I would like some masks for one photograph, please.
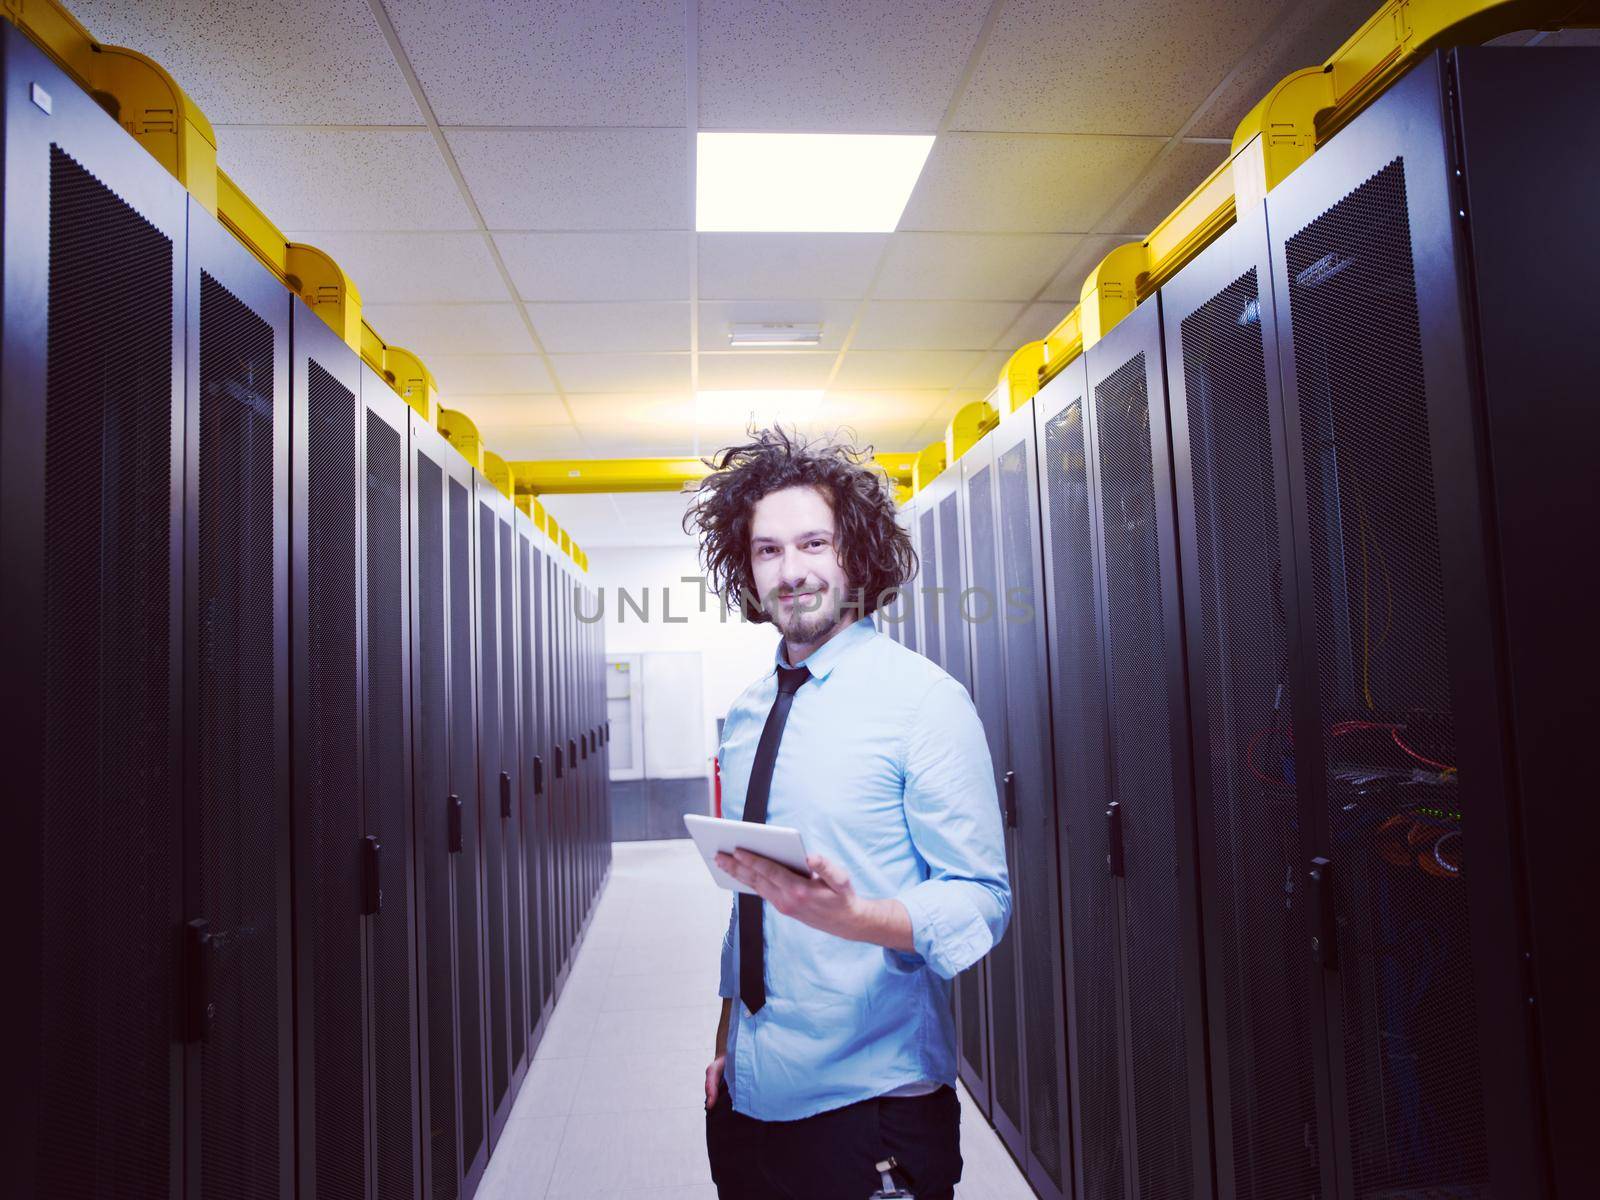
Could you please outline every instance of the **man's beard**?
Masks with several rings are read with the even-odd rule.
[[[832,629],[840,617],[831,590],[826,588],[820,591],[793,595],[794,603],[785,614],[781,596],[775,597],[768,614],[788,641],[801,645],[810,644]]]

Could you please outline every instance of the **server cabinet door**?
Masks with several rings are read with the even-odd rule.
[[[449,760],[452,737],[450,675],[451,626],[448,611],[451,554],[466,554],[466,547],[448,542],[447,465],[466,463],[415,413],[409,415],[413,738],[415,784],[416,896],[418,932],[420,1052],[425,1083],[421,1091],[424,1171],[430,1200],[457,1200],[464,1168],[458,1065],[465,1050],[458,1050],[461,964],[469,950],[457,947],[455,906],[457,870],[465,871],[459,796],[454,794]]]
[[[1267,205],[1280,343],[1306,669],[1298,687],[1310,716],[1295,728],[1297,776],[1313,797],[1322,847],[1321,973],[1330,1015],[1333,1100],[1341,1188],[1350,1197],[1430,1189],[1487,1190],[1491,1180],[1475,976],[1488,989],[1517,986],[1520,963],[1513,951],[1478,964],[1475,922],[1494,920],[1506,802],[1497,725],[1463,738],[1455,701],[1491,693],[1477,669],[1457,679],[1455,654],[1483,663],[1489,636],[1451,646],[1448,609],[1482,594],[1466,572],[1446,573],[1443,540],[1481,542],[1470,404],[1472,393],[1461,303],[1441,73],[1437,59],[1423,63],[1270,195]],[[1496,1095],[1494,1134],[1503,1146],[1528,1119],[1523,1097]],[[1537,1195],[1537,1169],[1493,1179],[1493,1194]],[[1501,1022],[1484,1029],[1497,1044],[1511,1033]]]
[[[961,460],[966,519],[966,560],[970,569],[962,599],[966,606],[974,702],[984,725],[994,769],[997,795],[1006,795],[1004,775],[1007,752],[1005,672],[1000,616],[1001,594],[996,515],[994,450],[992,437],[977,444]],[[988,957],[986,1006],[990,1097],[989,1117],[1018,1161],[1024,1161],[1026,1150],[1022,1137],[1023,1047],[1019,1022],[1017,975],[1018,914],[1014,913],[1009,930]],[[1005,832],[1007,864],[1011,878],[1017,876],[1015,831],[1007,825]]]
[[[485,854],[478,798],[478,761],[475,609],[475,555],[480,552],[473,517],[473,476],[464,459],[439,438],[435,448],[447,471],[445,537],[448,557],[449,789],[457,831],[454,877],[454,905],[457,958],[459,1077],[464,1196],[474,1193],[487,1162],[489,1147],[489,1039],[486,1019],[488,983],[484,930],[487,923],[482,888]]]
[[[528,1050],[524,1014],[526,1003],[526,904],[524,880],[524,825],[521,800],[521,643],[519,615],[519,567],[514,529],[516,513],[513,501],[507,499],[497,516],[499,567],[501,639],[502,776],[495,808],[501,818],[505,865],[509,1053],[511,1068],[510,1094],[514,1097],[528,1065]]]
[[[963,567],[961,470],[949,469],[922,492],[924,502],[935,517],[937,573],[944,594],[930,593],[927,610],[938,621],[942,660],[941,665],[970,692],[972,687],[969,660],[968,625],[964,615],[966,573]],[[958,1068],[961,1077],[985,1115],[989,1106],[987,1040],[987,957],[958,977],[954,991],[958,1036]]]
[[[289,835],[288,675],[289,295],[243,246],[191,199],[188,248],[185,614],[188,800],[185,861],[190,920],[201,921],[210,988],[205,1002],[206,1022],[189,1065],[187,1113],[193,1195],[234,1197],[281,1196],[293,1187],[293,1033]]]
[[[903,585],[899,600],[899,608],[905,619],[899,629],[899,638],[910,650],[921,652],[921,646],[919,625],[921,608],[918,598],[918,590],[920,586],[920,555],[915,570],[911,578]],[[914,551],[918,546],[917,507],[913,504],[897,509],[897,520],[906,531]]]
[[[1124,1097],[1136,1195],[1176,1199],[1209,1196],[1211,1183],[1189,749],[1179,613],[1171,469],[1164,409],[1164,377],[1158,304],[1143,304],[1086,354],[1091,416],[1090,439],[1097,470],[1113,787],[1122,830],[1124,971],[1127,985]]]
[[[12,25],[0,21],[4,49],[3,350],[0,354],[0,541],[7,576],[0,597],[7,643],[0,674],[7,717],[1,725],[10,800],[0,807],[0,830],[9,849],[3,919],[19,1011],[9,1073],[16,1096],[3,1137],[12,1188],[22,1195],[176,1196],[182,1194],[182,1042],[174,1020],[187,998],[171,952],[185,924],[181,832],[181,596],[184,194],[164,171]],[[35,85],[52,101],[52,112],[34,102]]]
[[[510,569],[502,557],[501,514],[509,503],[481,473],[474,472],[477,549],[477,614],[479,705],[478,740],[478,798],[483,857],[483,934],[487,981],[485,1013],[489,1054],[491,1144],[497,1141],[510,1109],[512,1064],[510,1042],[510,959],[508,904],[511,882],[507,867],[508,822],[501,797],[508,796],[511,782],[507,767],[515,758],[506,754],[508,714],[514,734],[514,710],[506,714],[504,676],[507,660],[503,646],[509,627],[503,608],[502,575],[510,591]]]
[[[1045,570],[1045,605],[1058,820],[1056,832],[1062,906],[1065,1024],[1070,1122],[1076,1194],[1084,1200],[1119,1200],[1128,1194],[1127,1145],[1123,1132],[1121,1068],[1124,991],[1120,942],[1121,890],[1111,849],[1112,833],[1108,713],[1102,631],[1104,613],[1096,581],[1101,569],[1094,497],[1097,491],[1096,465],[1088,455],[1086,363],[1080,358],[1064,369],[1035,399]]]
[[[1024,1065],[1023,1115],[1027,1149],[1026,1172],[1035,1191],[1044,1198],[1072,1195],[1063,1031],[1064,1013],[1056,808],[1050,742],[1050,712],[1041,577],[1042,553],[1034,417],[1031,403],[1001,424],[994,434],[1002,594],[996,601],[1005,659],[1007,731],[1006,805],[1008,821],[1014,825],[1015,863],[1012,883]]]
[[[372,1087],[375,1134],[373,1169],[375,1200],[413,1200],[421,1191],[416,924],[414,881],[409,609],[407,579],[407,405],[365,364],[360,377],[364,415],[364,546],[365,650],[364,765],[366,855],[363,865],[373,1012]]]
[[[515,523],[516,535],[518,671],[518,725],[520,760],[518,795],[518,818],[522,831],[522,861],[523,891],[521,917],[524,929],[523,1002],[520,1015],[523,1024],[525,1044],[531,1059],[535,1034],[543,1015],[542,955],[541,942],[546,905],[542,895],[543,877],[539,862],[543,841],[540,789],[542,766],[535,763],[538,750],[538,660],[535,586],[538,579],[537,558],[531,520],[519,512]]]
[[[370,1020],[362,878],[361,641],[359,458],[361,427],[359,416],[360,359],[299,299],[292,301],[291,456],[292,460],[290,621],[294,816],[294,863],[300,1195],[308,1199],[369,1196],[371,1134],[367,1084]]]
[[[1325,1017],[1312,961],[1304,868],[1315,853],[1311,815],[1296,788],[1291,658],[1297,656],[1294,575],[1273,304],[1264,211],[1257,207],[1163,288],[1162,297],[1193,732],[1218,1185],[1223,1198],[1289,1200],[1336,1193],[1321,1118],[1326,1115]]]
[[[936,514],[932,506],[925,502],[914,515],[920,568],[916,586],[918,607],[922,622],[921,642],[925,656],[943,667],[945,657],[942,634],[940,603],[941,598],[936,526]]]

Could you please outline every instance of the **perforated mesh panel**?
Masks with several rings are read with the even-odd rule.
[[[1055,628],[1052,663],[1055,674],[1055,772],[1063,825],[1073,962],[1065,984],[1072,989],[1076,1030],[1077,1119],[1085,1200],[1121,1200],[1124,1192],[1124,1156],[1121,1115],[1115,933],[1117,915],[1112,881],[1108,869],[1105,811],[1110,799],[1104,664],[1097,627],[1090,500],[1082,401],[1075,399],[1046,423],[1041,476],[1050,515],[1050,558]]]
[[[1397,1188],[1478,1186],[1487,1176],[1464,874],[1463,821],[1457,782],[1432,462],[1403,163],[1398,158],[1288,240],[1286,253],[1316,617],[1318,708],[1326,749],[1325,773],[1341,927],[1339,952],[1344,1001],[1344,1067],[1357,1194],[1366,1198]]]
[[[484,1143],[485,1126],[482,1027],[482,987],[480,982],[478,876],[479,848],[476,741],[473,695],[471,580],[469,558],[471,524],[470,499],[465,485],[451,478],[448,489],[448,531],[450,654],[450,792],[462,798],[462,852],[455,856],[455,886],[460,1064],[461,1132],[464,1165],[469,1165]]]
[[[355,396],[314,360],[308,362],[306,586],[308,665],[305,766],[297,822],[305,822],[305,857],[297,899],[312,934],[312,1006],[316,1151],[315,1174],[319,1196],[360,1196],[365,1184],[364,1058],[361,1015],[363,1008],[359,846],[362,833],[357,747],[359,743],[356,660]]]
[[[492,1091],[491,1104],[498,1106],[508,1086],[506,1011],[505,866],[502,847],[504,824],[500,816],[499,775],[501,764],[501,668],[497,600],[497,572],[498,550],[494,512],[486,504],[479,504],[479,624],[481,706],[479,716],[479,741],[482,831],[484,851],[486,907],[484,927],[488,966],[490,1051]]]
[[[938,512],[940,547],[939,571],[947,592],[942,608],[942,635],[945,652],[943,665],[948,672],[970,690],[971,682],[967,659],[966,624],[962,621],[960,598],[963,585],[960,557],[960,514],[958,493],[953,492],[940,501]]]
[[[1094,388],[1098,434],[1109,633],[1109,667],[1116,797],[1121,802],[1125,843],[1125,941],[1131,1030],[1133,1116],[1140,1188],[1148,1194],[1176,1198],[1193,1195],[1184,1028],[1179,949],[1181,933],[1169,714],[1164,678],[1167,649],[1162,624],[1159,558],[1145,357],[1142,351]]]
[[[68,156],[52,146],[50,164],[49,319],[45,409],[43,795],[7,799],[40,805],[41,844],[23,851],[38,854],[40,977],[12,983],[38,987],[40,1006],[38,1103],[38,1178],[45,1194],[61,1197],[157,1197],[169,1191],[169,1136],[176,1100],[171,1087],[172,1014],[175,1002],[171,947],[181,876],[174,858],[178,792],[172,760],[170,485],[173,430],[172,243]]]
[[[288,821],[280,806],[274,703],[275,506],[274,473],[274,332],[270,325],[204,271],[200,283],[198,404],[200,427],[197,536],[199,845],[196,863],[203,914],[213,938],[212,991],[214,1014],[202,1053],[201,1167],[204,1195],[276,1197],[279,1187],[279,1069],[277,837]]]
[[[445,614],[443,475],[438,465],[421,453],[416,458],[417,625],[417,701],[413,729],[417,803],[422,806],[421,843],[418,848],[422,931],[426,971],[430,1173],[434,1200],[456,1200],[459,1173],[456,1100],[455,981],[452,948],[451,888],[452,860],[448,853],[449,731]]]
[[[551,686],[552,642],[549,631],[551,604],[549,586],[550,563],[536,547],[533,553],[533,570],[536,586],[534,601],[534,623],[537,631],[536,658],[538,709],[536,724],[537,751],[543,762],[543,793],[536,798],[538,817],[536,825],[539,835],[536,876],[543,907],[539,938],[542,969],[541,1007],[553,997],[557,969],[556,944],[559,930],[555,874],[555,784],[551,751]]]
[[[526,962],[529,1026],[537,1020],[542,1004],[543,986],[539,940],[546,907],[540,894],[541,876],[538,866],[541,836],[538,814],[542,797],[535,795],[536,726],[534,662],[534,637],[536,633],[533,590],[537,574],[529,538],[518,532],[518,597],[520,733],[521,759],[521,800],[519,818],[522,828],[524,907],[526,923]]]
[[[1051,736],[1046,680],[1039,657],[1038,626],[1042,598],[1036,586],[1035,561],[1040,552],[1027,442],[1021,441],[1001,455],[997,465],[1003,577],[1009,760],[1015,775],[1018,821],[1016,840],[1017,871],[1012,878],[1014,913],[1021,944],[1023,1039],[1026,1054],[1027,1134],[1030,1150],[1058,1190],[1063,1184],[1062,1114],[1065,1079],[1058,1071],[1057,1040],[1063,1021],[1057,982],[1061,963],[1057,869],[1048,748]]]
[[[1208,772],[1199,781],[1214,829],[1212,903],[1219,939],[1206,947],[1224,994],[1235,1187],[1241,1200],[1300,1200],[1320,1190],[1311,1034],[1309,953],[1294,779],[1287,668],[1287,633],[1272,434],[1257,280],[1253,268],[1181,321],[1181,336],[1194,512],[1189,543],[1198,566],[1200,623],[1195,657],[1204,710],[1198,734],[1207,748]]]
[[[411,934],[406,921],[410,878],[406,850],[410,800],[405,762],[410,750],[405,737],[402,504],[403,449],[399,432],[371,410],[366,414],[366,589],[367,755],[366,759],[367,831],[382,843],[382,910],[372,921],[376,1135],[376,1194],[379,1200],[407,1200],[414,1191],[415,1083],[412,1072]]]
[[[517,709],[515,571],[510,524],[502,519],[499,523],[500,602],[503,724],[502,767],[511,782],[511,816],[504,820],[507,960],[510,993],[509,1028],[512,1066],[522,1061],[527,1044],[523,1018],[523,906],[521,880],[522,846],[518,799],[520,762],[518,750],[519,719]]]
[[[943,665],[943,649],[940,625],[945,598],[938,594],[940,576],[934,511],[930,508],[919,515],[922,566],[919,586],[922,590],[924,618],[924,653],[932,660]]]
[[[993,468],[983,467],[967,483],[972,561],[971,594],[965,598],[967,618],[973,622],[975,699],[986,730],[994,763],[998,766],[1006,761],[1005,730],[1005,694],[1000,623],[1003,605],[994,538]],[[1021,1044],[1017,1018],[1016,937],[1010,928],[989,956],[990,1005],[989,1010],[991,1064],[995,1101],[1017,1128],[1022,1128],[1021,1091]],[[1008,869],[1013,879],[1018,873],[1008,834]]]

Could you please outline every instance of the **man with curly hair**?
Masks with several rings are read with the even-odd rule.
[[[777,428],[717,455],[684,524],[699,535],[709,585],[728,607],[778,629],[775,664],[730,707],[719,752],[726,816],[799,828],[810,852],[808,877],[744,850],[718,864],[757,893],[736,895],[722,954],[722,1011],[705,1083],[708,1152],[721,1200],[864,1200],[881,1185],[874,1164],[890,1156],[918,1200],[950,1198],[961,1171],[951,979],[990,951],[1007,927],[1011,901],[992,766],[980,720],[964,687],[936,665],[877,631],[870,614],[912,575],[916,560],[886,482],[853,447],[837,442],[810,443]]]

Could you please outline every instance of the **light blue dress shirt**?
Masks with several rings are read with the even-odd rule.
[[[735,1110],[765,1121],[800,1119],[924,1081],[955,1083],[956,1054],[949,981],[996,945],[1009,921],[1011,897],[992,765],[980,719],[964,687],[931,661],[882,634],[867,617],[838,632],[802,663],[812,674],[795,696],[779,748],[769,798],[767,822],[799,829],[809,853],[823,855],[847,872],[858,895],[900,899],[911,916],[914,955],[826,934],[765,907],[766,1005],[753,1016],[737,998],[739,973],[736,897],[722,951],[720,995],[734,998],[725,1077]],[[777,692],[775,669],[747,688],[727,713],[719,755],[726,817],[741,819],[757,744]]]

